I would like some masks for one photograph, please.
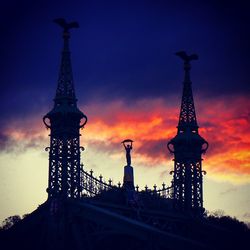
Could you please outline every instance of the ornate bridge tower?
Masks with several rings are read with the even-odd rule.
[[[69,30],[72,28],[79,28],[78,23],[74,22],[70,23],[66,23],[64,19],[55,19],[55,23],[59,24],[63,29],[63,39],[64,43],[62,52],[61,63],[56,94],[54,100],[54,106],[52,110],[43,117],[44,124],[51,131],[50,136],[50,147],[46,148],[49,150],[49,181],[47,190],[49,199],[58,197],[63,198],[79,198],[81,194],[82,189],[80,180],[81,178],[80,151],[81,149],[79,139],[80,136],[79,129],[84,127],[87,121],[87,117],[77,108],[77,100],[75,94],[71,64],[69,46],[69,41],[70,35]],[[82,118],[83,120],[81,125]]]
[[[183,85],[183,89],[181,106],[178,126],[177,127],[177,134],[168,144],[169,151],[174,154],[174,171],[171,171],[174,175],[173,179],[175,207],[178,209],[196,214],[202,214],[204,210],[203,207],[203,175],[206,171],[202,171],[202,159],[201,155],[205,153],[208,147],[208,142],[199,135],[194,103],[193,98],[190,76],[190,71],[191,67],[190,62],[192,60],[197,60],[198,56],[194,54],[188,57],[184,51],[176,53],[184,62],[184,67],[185,75]]]

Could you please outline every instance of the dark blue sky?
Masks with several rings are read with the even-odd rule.
[[[138,99],[143,98],[167,97],[171,95],[180,95],[182,78],[182,62],[173,54],[177,51],[185,50],[191,53],[196,52],[201,59],[193,63],[192,78],[196,93],[206,98],[229,95],[249,95],[250,88],[248,72],[250,68],[249,55],[250,33],[250,9],[244,1],[181,1],[111,1],[46,1],[13,1],[2,1],[0,6],[1,44],[0,53],[1,59],[0,63],[1,98],[3,111],[2,115],[4,119],[18,115],[23,116],[43,110],[47,111],[55,92],[62,45],[61,30],[51,21],[55,18],[64,17],[70,21],[77,20],[80,25],[80,29],[72,31],[71,47],[74,76],[78,99],[82,104],[92,102],[107,102],[114,99],[122,98],[131,104]]]

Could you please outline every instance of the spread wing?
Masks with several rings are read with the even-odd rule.
[[[185,61],[188,61],[188,57],[185,51],[180,51],[176,53],[174,53]]]
[[[193,54],[189,56],[187,54],[185,51],[180,51],[176,53],[175,54],[181,58],[186,62],[189,62],[193,60],[197,60],[198,59],[198,55],[194,54]]]
[[[79,26],[80,25],[76,22],[73,22],[67,23],[64,18],[56,18],[58,19],[54,19],[55,24],[56,23],[64,29],[64,31],[67,31],[72,28],[78,28]]]

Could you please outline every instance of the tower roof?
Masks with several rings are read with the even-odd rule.
[[[198,58],[197,54],[193,54],[189,56],[187,56],[186,52],[182,51],[181,52],[177,52],[176,55],[180,57],[184,62],[184,70],[185,72],[183,85],[183,89],[181,105],[178,127],[178,131],[184,130],[188,127],[195,130],[199,128],[198,127],[196,116],[194,103],[192,89],[192,84],[190,78],[190,70],[191,68],[190,61],[199,59]]]
[[[49,118],[50,119],[52,118],[56,120],[59,118],[57,114],[66,115],[65,118],[68,121],[64,123],[61,121],[57,124],[63,124],[63,128],[64,127],[70,125],[69,118],[66,116],[69,114],[74,117],[81,120],[83,117],[86,121],[79,127],[83,128],[87,121],[87,116],[80,111],[77,106],[77,100],[75,94],[71,61],[69,46],[69,41],[70,35],[69,30],[73,28],[78,28],[79,26],[77,22],[71,22],[67,23],[63,18],[58,18],[53,21],[63,28],[63,47],[61,59],[61,63],[59,73],[58,81],[55,98],[54,99],[54,106],[52,110],[44,116],[43,120],[47,128],[51,126],[46,123],[45,119]],[[78,125],[76,130],[78,131]],[[72,120],[72,116],[70,119]]]
[[[184,62],[184,73],[185,71],[184,77],[182,97],[180,113],[179,118],[177,135],[168,143],[168,148],[171,153],[177,152],[181,154],[183,158],[185,154],[192,158],[194,154],[200,157],[200,153],[205,153],[206,149],[207,151],[208,144],[205,139],[200,136],[198,132],[198,127],[193,97],[192,88],[192,84],[190,78],[190,70],[191,68],[190,61],[199,59],[195,53],[189,56],[184,51],[180,51],[175,54],[180,57]],[[169,145],[174,145],[174,150],[169,147]],[[206,145],[203,149],[202,147],[205,143]]]
[[[77,28],[79,27],[78,23],[75,22],[67,23],[64,19],[60,18],[59,19],[55,19],[54,22],[61,26],[63,29],[63,41],[64,39],[62,54],[61,58],[61,62],[58,80],[58,83],[56,92],[55,101],[59,99],[65,98],[70,99],[76,100],[74,87],[72,70],[70,52],[69,47],[69,43],[70,35],[69,30],[72,28]]]

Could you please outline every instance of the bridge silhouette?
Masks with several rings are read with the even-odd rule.
[[[46,128],[50,130],[50,146],[45,149],[49,154],[49,181],[47,190],[48,199],[33,212],[9,229],[0,233],[1,242],[5,249],[51,249],[55,250],[72,249],[85,249],[89,250],[102,249],[118,249],[125,250],[141,249],[146,250],[167,249],[171,250],[190,249],[235,249],[244,245],[245,241],[238,235],[209,221],[204,217],[203,196],[203,176],[205,172],[202,168],[202,156],[208,148],[208,142],[199,135],[192,90],[192,86],[190,78],[191,61],[199,58],[194,54],[189,56],[183,51],[176,53],[184,62],[184,73],[183,90],[177,134],[167,145],[174,158],[173,180],[168,187],[163,183],[161,189],[155,186],[151,189],[146,186],[144,190],[140,190],[134,183],[133,167],[131,161],[132,140],[127,139],[122,142],[125,150],[127,163],[124,169],[123,183],[113,184],[111,179],[105,183],[103,176],[95,177],[92,170],[87,172],[81,163],[81,152],[84,148],[80,146],[80,130],[86,126],[88,120],[86,115],[77,107],[77,101],[74,88],[69,46],[70,30],[80,26],[75,22],[67,23],[64,19],[60,18],[54,21],[63,28],[63,48],[57,88],[54,100],[54,107],[42,118]]]

